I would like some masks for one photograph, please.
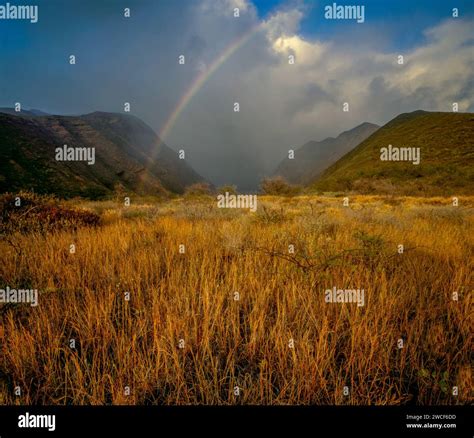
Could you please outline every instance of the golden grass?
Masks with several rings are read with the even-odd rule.
[[[450,199],[351,197],[349,207],[342,207],[342,198],[300,196],[293,198],[259,197],[258,212],[217,209],[215,199],[182,200],[118,207],[113,202],[83,204],[102,214],[103,225],[97,229],[81,228],[73,233],[15,235],[12,239],[21,252],[5,241],[1,242],[0,286],[37,288],[40,292],[39,306],[0,304],[0,404],[364,404],[459,404],[472,403],[472,266],[474,197],[461,199],[460,207],[452,207]],[[324,291],[332,287],[365,289],[365,305],[324,303]],[[405,253],[397,254],[397,244],[404,244]],[[69,244],[76,244],[76,254],[69,254]],[[452,396],[452,386],[458,386],[460,395]],[[459,291],[459,301],[452,301],[452,292]],[[22,396],[14,395],[16,385],[22,388]],[[396,347],[399,338],[405,342],[402,350]],[[70,339],[76,339],[76,349],[70,349]],[[288,253],[288,245],[295,245],[295,254]],[[185,254],[179,253],[179,244],[185,245]],[[344,386],[349,387],[349,396],[343,396]],[[124,300],[127,290],[131,295],[130,301]]]

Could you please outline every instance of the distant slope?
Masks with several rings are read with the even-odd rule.
[[[112,113],[95,112],[84,116],[29,116],[23,112],[21,117],[14,115],[0,114],[0,192],[30,189],[40,193],[53,193],[64,197],[81,196],[96,198],[110,194],[118,187],[128,192],[143,194],[158,194],[168,191],[180,193],[186,186],[204,180],[159,139],[152,129],[136,117]],[[85,162],[60,162],[55,160],[55,149],[66,144],[71,147],[95,147],[95,165],[89,165]]]
[[[46,115],[46,113],[42,114],[39,114],[39,110],[28,110],[22,109],[22,111],[18,112],[16,112],[14,108],[2,107],[0,109],[0,113],[4,114],[8,114],[18,116],[24,116],[31,117],[43,115]]]
[[[355,191],[363,193],[388,193],[412,195],[445,195],[474,193],[474,113],[448,113],[417,111],[411,113],[401,114],[385,125],[329,168],[310,187],[319,191]],[[389,146],[396,147],[411,147],[420,148],[421,160],[419,165],[404,161],[381,161],[381,148]]]
[[[50,114],[37,109],[30,109],[29,112],[36,116],[45,116],[50,115]]]
[[[364,123],[348,131],[343,132],[336,138],[331,137],[319,142],[315,141],[310,141],[295,151],[294,159],[287,158],[282,161],[274,173],[275,176],[283,176],[288,182],[296,184],[306,184],[313,180],[328,167],[364,140],[379,128],[376,124]]]

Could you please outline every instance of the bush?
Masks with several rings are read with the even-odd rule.
[[[262,205],[262,208],[259,209],[257,214],[253,216],[253,221],[259,223],[267,225],[277,224],[285,221],[286,219],[285,212],[284,214],[283,208],[277,209],[269,207]]]
[[[299,186],[289,184],[283,177],[280,176],[272,178],[266,178],[262,180],[261,185],[261,189],[263,193],[269,195],[292,196],[296,195],[301,192],[302,188]]]
[[[226,185],[219,187],[218,190],[217,190],[219,194],[224,194],[227,192],[231,195],[236,195],[237,193],[237,187],[234,185]]]
[[[196,183],[186,187],[185,192],[185,196],[189,197],[200,196],[206,196],[211,195],[212,192],[210,184],[202,182],[200,183]]]
[[[45,232],[63,230],[74,230],[81,226],[97,226],[100,222],[100,217],[96,214],[90,211],[67,208],[61,206],[58,200],[52,196],[40,195],[28,192],[21,192],[17,194],[7,193],[0,196],[0,234],[3,235],[18,232],[26,233],[29,232]],[[19,205],[16,204],[19,199]]]

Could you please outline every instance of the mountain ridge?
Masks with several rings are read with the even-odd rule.
[[[321,141],[309,141],[296,150],[293,159],[286,158],[281,162],[273,173],[274,176],[281,176],[291,183],[304,185],[315,179],[320,174],[328,167],[370,135],[377,130],[379,126],[368,122],[364,122],[351,129],[342,132],[336,137],[328,137]]]
[[[206,181],[186,163],[178,158],[177,154],[165,144],[147,124],[135,116],[97,111],[80,116],[30,115],[24,112],[20,117],[0,112],[0,192],[25,189],[32,189],[40,193],[54,193],[64,197],[80,196],[98,198],[109,195],[117,189],[139,194],[162,194],[167,192],[182,193],[187,185]],[[66,144],[71,147],[95,148],[95,165],[89,166],[83,162],[55,162],[55,149]]]
[[[468,113],[429,112],[421,110],[400,114],[391,120],[328,168],[317,178],[311,182],[310,187],[320,192],[353,191],[364,193],[392,193],[408,195],[450,195],[454,193],[474,193],[474,114]],[[382,161],[382,148],[386,148],[390,145],[396,148],[419,148],[421,159],[419,165],[404,161]]]

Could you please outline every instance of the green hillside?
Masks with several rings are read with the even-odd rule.
[[[309,186],[313,189],[322,192],[353,191],[363,193],[387,193],[411,195],[437,195],[474,194],[474,113],[448,113],[416,111],[411,113],[401,114],[381,128],[330,167]],[[419,148],[421,160],[417,166],[410,161],[381,161],[381,148],[387,148],[390,144],[394,148]]]

